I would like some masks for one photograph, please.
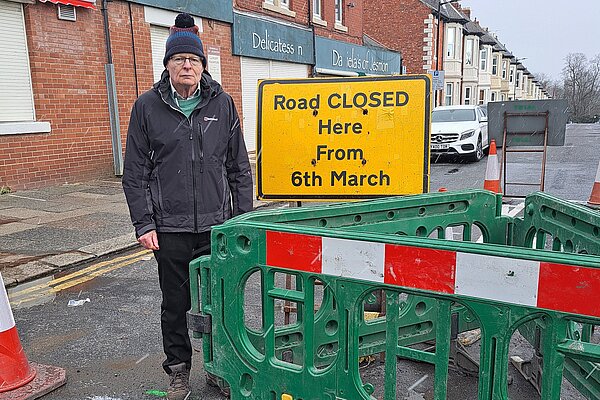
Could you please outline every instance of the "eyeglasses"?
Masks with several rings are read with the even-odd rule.
[[[199,57],[195,56],[189,57],[178,56],[174,56],[170,58],[176,66],[182,66],[184,65],[186,60],[189,60],[190,64],[195,67],[198,66],[202,65],[202,59]]]

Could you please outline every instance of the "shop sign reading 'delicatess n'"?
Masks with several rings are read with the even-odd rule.
[[[257,153],[257,196],[261,199],[296,200],[346,200],[428,192],[429,174],[430,77],[426,75],[404,75],[402,76],[271,80],[260,80],[258,92]]]

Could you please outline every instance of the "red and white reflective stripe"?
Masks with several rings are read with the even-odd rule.
[[[443,293],[454,294],[509,303],[537,307],[570,313],[600,317],[600,302],[592,301],[600,291],[600,269],[502,257],[417,247],[271,231],[266,231],[266,262],[268,266],[323,274]]]
[[[9,330],[15,327],[15,323],[11,308],[9,302],[4,283],[0,273],[0,332],[4,332]]]

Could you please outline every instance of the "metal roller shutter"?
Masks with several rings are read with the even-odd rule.
[[[28,51],[22,4],[0,0],[0,47],[0,86],[1,90],[0,101],[0,122],[35,121],[35,116]]]
[[[256,135],[257,113],[257,83],[259,79],[265,79],[272,78],[276,79],[283,78],[306,78],[308,74],[308,69],[307,65],[281,62],[268,60],[242,57],[241,62],[242,90],[242,96],[243,124],[245,141],[248,151],[256,151]]]
[[[165,47],[167,39],[169,35],[169,28],[163,27],[161,26],[151,25],[150,30],[151,41],[152,57],[154,83],[161,79],[159,78],[164,70],[163,60],[165,53]]]

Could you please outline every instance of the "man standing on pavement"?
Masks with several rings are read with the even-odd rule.
[[[163,367],[170,377],[168,400],[185,400],[190,396],[189,373],[191,365],[192,350],[186,322],[186,311],[190,309],[189,263],[193,258],[210,253],[210,228],[232,217],[251,210],[253,206],[252,196],[253,188],[250,166],[237,112],[232,99],[206,70],[206,60],[196,24],[190,15],[183,13],[177,16],[166,43],[166,51],[163,62],[165,69],[159,82],[137,99],[131,112],[124,165],[123,186],[138,241],[147,249],[153,250],[158,264],[159,282],[162,293],[161,324],[164,351],[166,356]]]

